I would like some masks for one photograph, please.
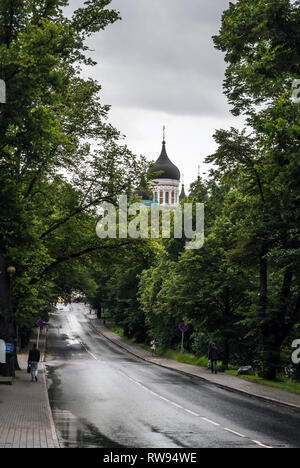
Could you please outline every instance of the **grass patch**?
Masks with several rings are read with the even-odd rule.
[[[257,375],[250,376],[252,375],[247,376],[247,375],[237,376],[237,370],[229,370],[224,372],[227,374],[233,375],[235,376],[262,384],[273,387],[278,388],[289,391],[295,392],[300,394],[300,383],[295,382],[289,379],[283,380],[273,381],[264,379],[256,374]]]
[[[179,362],[195,365],[203,367],[207,367],[208,359],[205,357],[198,357],[193,354],[189,353],[181,353],[177,351],[171,349],[167,349],[159,348],[158,347],[157,354],[163,357],[169,358]]]
[[[107,323],[104,325],[114,333],[123,338],[127,341],[140,347],[149,351],[151,350],[149,346],[144,343],[138,343],[135,338],[129,338],[124,335],[124,331],[122,327],[116,325],[110,322],[111,323]]]
[[[124,335],[124,331],[121,327],[117,326],[112,323],[106,323],[105,326],[111,330],[114,333],[123,338],[127,339]]]

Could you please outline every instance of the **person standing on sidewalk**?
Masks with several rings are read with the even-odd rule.
[[[40,360],[40,352],[35,343],[34,343],[32,348],[29,352],[28,361],[28,365],[30,365],[30,369],[32,381],[38,381],[37,374],[38,376],[38,364]]]
[[[151,344],[151,351],[153,357],[156,353],[156,349],[157,345],[156,340],[154,337],[153,339],[150,344]]]
[[[211,362],[211,373],[213,373],[217,374],[217,362],[219,358],[218,348],[216,347],[215,343],[212,343],[212,344],[209,351],[209,358]]]

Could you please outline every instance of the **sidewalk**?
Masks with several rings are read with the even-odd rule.
[[[21,370],[16,372],[16,378],[13,379],[13,385],[0,384],[0,448],[59,448],[59,445],[55,430],[48,398],[45,373],[45,367],[43,361],[39,365],[38,382],[31,382],[31,375],[27,373],[27,355],[18,355],[18,360]]]
[[[150,352],[138,346],[131,343],[117,335],[101,324],[101,320],[92,315],[86,314],[96,331],[108,339],[129,352],[142,359],[160,366],[168,368],[191,376],[195,376],[204,381],[206,381],[224,389],[243,394],[249,397],[258,398],[268,402],[298,410],[300,410],[300,395],[292,392],[271,387],[244,379],[227,374],[222,373],[216,374],[211,374],[210,370],[205,368],[179,362],[159,356],[153,357]]]

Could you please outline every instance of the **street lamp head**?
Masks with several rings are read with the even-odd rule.
[[[10,277],[11,277],[15,274],[16,270],[17,269],[13,266],[8,266],[7,268],[7,272]]]

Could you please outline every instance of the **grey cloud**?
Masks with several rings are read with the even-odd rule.
[[[222,85],[225,67],[222,54],[214,49],[211,36],[219,31],[222,13],[228,6],[229,0],[113,0],[111,6],[119,11],[123,19],[99,34],[91,40],[90,47],[94,50],[93,57],[100,63],[92,73],[103,86],[104,100],[114,106],[150,109],[174,114],[207,115],[225,115],[229,110],[222,92]],[[82,2],[72,0],[72,7]]]

